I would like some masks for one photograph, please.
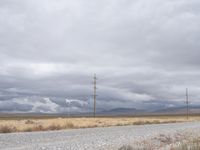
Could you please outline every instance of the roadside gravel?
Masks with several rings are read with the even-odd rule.
[[[4,134],[0,134],[0,150],[109,150],[116,150],[123,145],[130,144],[148,138],[154,137],[159,134],[172,134],[178,132],[182,132],[188,129],[200,129],[200,122],[189,122],[185,123],[160,124],[153,125],[149,125],[127,126],[123,126],[100,128],[77,129],[56,131],[40,132],[14,133]]]

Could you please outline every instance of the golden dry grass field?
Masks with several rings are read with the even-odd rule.
[[[91,118],[85,117],[81,118],[61,118],[57,117],[49,118],[50,117],[44,118],[39,118],[29,117],[31,118],[26,117],[25,119],[21,118],[0,118],[0,133],[19,132],[43,131],[50,130],[72,129],[77,128],[83,128],[104,127],[113,126],[134,125],[152,124],[167,123],[179,122],[190,121],[200,121],[200,117],[198,116],[191,116],[188,121],[185,116],[147,116],[145,117],[105,117]]]

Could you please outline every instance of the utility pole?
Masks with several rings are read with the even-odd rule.
[[[186,88],[186,99],[187,111],[187,121],[189,118],[189,99],[188,92],[188,88]]]
[[[96,74],[94,74],[94,80],[93,78],[94,81],[93,82],[94,86],[93,84],[94,88],[93,98],[94,100],[94,114],[93,114],[95,118],[96,116],[96,99],[97,93],[96,95],[97,86],[96,88],[97,80]]]

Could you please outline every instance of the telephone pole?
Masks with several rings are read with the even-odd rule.
[[[186,99],[187,111],[187,121],[189,118],[189,99],[188,92],[188,88],[186,88]]]
[[[94,88],[93,98],[94,100],[94,114],[93,114],[95,118],[96,116],[96,101],[97,93],[96,95],[97,86],[96,88],[97,80],[96,74],[94,74],[94,80],[93,78],[94,82],[93,80]]]

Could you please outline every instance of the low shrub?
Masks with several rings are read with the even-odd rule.
[[[32,131],[45,131],[45,129],[42,125],[38,125],[33,127],[28,129],[30,129],[30,132],[32,128]]]
[[[48,130],[59,130],[63,129],[63,127],[59,125],[53,124],[49,126],[45,129]]]
[[[71,122],[66,122],[64,126],[65,129],[71,129],[75,128],[75,125]]]
[[[0,126],[0,133],[8,133],[17,132],[17,131],[16,127],[9,126],[7,125],[3,125],[5,126]]]
[[[35,122],[31,120],[27,120],[26,119],[25,124],[34,124]]]

